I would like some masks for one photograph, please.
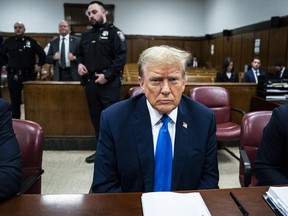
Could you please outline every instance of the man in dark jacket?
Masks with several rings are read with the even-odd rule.
[[[10,37],[6,39],[1,49],[0,54],[0,58],[3,64],[2,68],[2,72],[7,72],[8,76],[8,86],[12,107],[12,118],[21,118],[21,112],[20,110],[23,82],[27,81],[36,80],[38,72],[40,72],[42,64],[45,64],[45,59],[46,55],[44,51],[37,41],[30,37],[24,35],[25,31],[25,25],[20,22],[16,22],[14,25],[15,36]]]
[[[89,20],[93,27],[92,29],[87,32],[83,33],[80,42],[79,51],[79,55],[76,56],[79,63],[78,68],[78,72],[85,84],[85,90],[89,108],[91,121],[92,121],[95,131],[96,139],[96,143],[97,143],[99,132],[100,115],[103,110],[114,103],[120,100],[121,90],[121,76],[123,68],[126,62],[127,49],[124,34],[116,27],[113,24],[107,23],[106,12],[104,4],[98,1],[94,1],[89,4],[87,12]],[[86,163],[94,163],[95,154],[94,154],[86,158]]]

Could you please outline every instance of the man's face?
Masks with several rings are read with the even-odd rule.
[[[25,32],[25,28],[23,24],[19,23],[15,23],[14,26],[14,32],[16,35],[17,36],[22,36]]]
[[[181,69],[179,65],[174,66],[151,67],[147,67],[144,72],[143,76],[140,80],[140,84],[144,92],[146,97],[152,106],[154,108],[161,114],[169,114],[172,110],[176,108],[180,102],[182,94],[185,89],[185,78],[183,77]]]
[[[104,18],[106,15],[106,13],[104,9],[97,4],[91,4],[93,5],[89,5],[87,12],[88,17],[91,24],[91,25],[95,26],[99,26],[103,24],[104,22]]]
[[[255,68],[253,69],[258,70],[260,68],[261,64],[260,60],[258,59],[254,59],[251,64],[252,68]]]
[[[59,31],[60,35],[64,36],[70,33],[70,28],[67,22],[63,21],[62,20],[59,24]]]

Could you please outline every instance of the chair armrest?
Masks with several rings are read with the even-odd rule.
[[[241,158],[243,162],[244,180],[244,186],[247,187],[250,185],[251,181],[251,164],[247,154],[245,150],[241,149],[240,150],[240,158]],[[241,164],[241,159],[240,162]]]
[[[247,113],[245,111],[235,107],[231,107],[231,110],[235,111],[242,114],[243,116]]]
[[[42,169],[38,171],[32,176],[31,176],[28,178],[23,182],[20,190],[17,194],[18,195],[25,194],[29,188],[31,188],[41,176],[44,172],[44,170]]]

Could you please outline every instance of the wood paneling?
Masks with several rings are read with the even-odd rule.
[[[132,48],[131,52],[132,52],[131,58],[132,62],[137,62],[138,60],[139,55],[141,54],[143,50],[147,49],[149,46],[149,41],[144,39],[139,39],[137,40],[133,40],[132,43]]]
[[[45,137],[55,138],[60,137],[66,138],[73,137],[94,137],[94,130],[89,115],[84,89],[79,82],[61,82],[39,81],[32,81],[24,83],[25,118],[36,122],[43,126]],[[249,111],[251,98],[256,95],[256,85],[252,83],[187,83],[184,94],[189,96],[189,92],[192,87],[201,86],[221,86],[227,88],[230,93],[232,106],[237,107],[245,111]],[[124,83],[122,90],[122,99],[128,98],[128,92],[131,87],[140,85],[136,82]],[[233,121],[239,122],[242,117],[234,113],[232,116]]]
[[[231,36],[232,42],[232,52],[231,56],[234,62],[234,70],[237,72],[243,72],[244,70],[244,66],[240,65],[241,61],[241,56],[242,48],[241,43],[242,45],[242,39],[241,35],[236,35],[232,37]]]
[[[271,70],[276,62],[282,62],[282,63],[286,62],[287,48],[287,27],[283,28],[274,28],[270,30],[270,34],[269,36],[270,38],[269,43],[268,62],[268,71],[271,72]]]
[[[257,39],[259,38],[261,40],[260,47],[260,53],[258,55],[256,54],[260,59],[261,61],[261,66],[262,70],[267,71],[268,59],[268,55],[269,49],[268,44],[269,46],[269,30],[263,30],[265,31],[261,31],[255,32],[255,34],[254,38]],[[254,44],[253,47],[254,49]]]
[[[245,63],[246,64],[250,66],[253,58],[254,56],[254,33],[246,33],[242,34],[242,42],[241,46],[242,46],[241,58],[240,67],[244,68]]]
[[[244,65],[246,64],[250,66],[254,55],[254,47],[255,39],[260,39],[260,53],[256,55],[259,56],[262,64],[261,67],[263,70],[271,72],[276,61],[283,61],[284,65],[288,66],[288,53],[287,49],[288,45],[288,17],[280,17],[280,26],[276,28],[271,28],[270,21],[271,20],[232,30],[230,29],[232,36],[226,36],[224,37],[222,32],[214,34],[209,37],[188,37],[158,36],[126,35],[127,45],[128,48],[127,63],[134,63],[138,61],[138,57],[141,52],[148,47],[165,44],[178,47],[186,50],[197,56],[202,66],[212,67],[220,68],[225,57],[230,56],[233,58],[236,71],[241,72],[244,70]],[[43,48],[48,42],[59,34],[57,33],[53,34],[31,33],[26,34],[39,41]],[[210,49],[212,43],[215,47],[214,54],[211,56]],[[14,34],[12,33],[2,33],[5,38]]]

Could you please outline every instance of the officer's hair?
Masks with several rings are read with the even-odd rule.
[[[191,60],[191,55],[190,53],[180,49],[173,47],[165,45],[161,45],[163,46],[157,46],[151,47],[143,51],[140,55],[138,62],[139,76],[142,78],[148,67],[169,66],[179,65],[182,71],[182,75],[184,79],[186,76],[186,67],[187,63]]]
[[[97,4],[105,10],[106,10],[105,6],[102,2],[98,1],[93,1],[91,2],[90,2],[88,6],[92,5],[93,4]]]

